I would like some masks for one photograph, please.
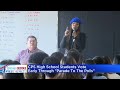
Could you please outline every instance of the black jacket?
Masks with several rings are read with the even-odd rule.
[[[72,36],[69,38],[65,36],[62,39],[60,43],[60,48],[66,48],[67,50],[70,50],[71,48],[74,48],[77,49],[79,52],[82,52],[84,50],[85,47],[85,44],[86,44],[86,36],[85,33],[80,32],[79,35],[75,38],[75,41],[74,44],[72,44],[73,43],[73,39]],[[73,45],[73,46],[72,46]]]

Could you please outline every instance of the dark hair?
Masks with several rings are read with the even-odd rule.
[[[110,58],[111,57],[105,56],[102,57],[104,61],[104,64],[112,64],[112,62]]]
[[[28,63],[31,64],[42,64],[43,59],[49,56],[49,55],[44,52],[35,52],[37,53],[33,53],[29,58]],[[26,78],[32,78],[30,79],[35,78],[33,79],[38,78],[44,79],[44,74],[43,73],[39,73],[39,75],[36,73],[32,74],[30,73],[28,73],[24,75],[27,75]],[[35,77],[31,75],[35,75],[39,77]],[[29,77],[29,75],[30,75],[30,76]],[[40,78],[40,76],[41,76],[41,77]]]
[[[92,59],[95,63],[96,64],[104,64],[104,60],[103,57],[97,56],[96,56]],[[106,76],[106,73],[94,73],[93,76]]]
[[[54,65],[52,64],[56,65],[59,65],[60,63],[58,59],[54,57],[50,56],[51,57],[47,57],[43,60],[42,64],[44,65],[48,65],[46,64],[51,65],[49,64]],[[56,76],[58,73],[56,72],[52,73],[46,72],[45,75],[52,78]]]
[[[26,79],[42,79],[42,74],[38,73],[24,73],[25,80]]]
[[[119,54],[115,55],[115,56],[113,60],[113,64],[120,64],[120,54]]]
[[[55,52],[51,54],[51,56],[56,58],[60,61],[64,56],[64,54],[60,52]]]
[[[37,42],[37,38],[36,37],[31,35],[32,36],[28,36],[27,38],[27,42],[29,38],[35,38],[35,39]]]
[[[4,73],[3,75],[3,79],[24,79],[24,77],[23,73]]]
[[[95,64],[104,64],[104,62],[103,58],[99,56],[95,56],[92,60],[94,60]]]
[[[29,58],[28,62],[32,64],[42,64],[42,62],[44,58],[49,56],[49,55],[43,52],[35,52],[37,53],[33,53]]]
[[[1,64],[16,64],[20,65],[21,64],[17,61],[14,61],[9,59],[7,60],[2,60],[0,63]]]
[[[95,64],[94,60],[90,59],[86,59],[85,62],[85,64]]]
[[[95,64],[94,60],[90,59],[86,59],[85,62],[85,64]],[[95,74],[93,73],[86,73],[86,79],[92,79],[93,75]]]

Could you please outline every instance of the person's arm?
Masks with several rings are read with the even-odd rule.
[[[70,32],[67,28],[65,32],[65,33],[60,43],[60,48],[66,48],[66,47],[67,41],[66,43],[67,38],[70,34]]]
[[[60,48],[66,48],[66,38],[68,37],[64,36],[63,37],[60,43]]]

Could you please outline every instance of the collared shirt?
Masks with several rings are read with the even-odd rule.
[[[28,64],[28,60],[31,54],[35,53],[36,52],[43,52],[43,51],[38,49],[37,47],[34,51],[30,52],[29,49],[23,50],[20,52],[16,58],[17,61],[21,63],[19,64],[26,65]]]

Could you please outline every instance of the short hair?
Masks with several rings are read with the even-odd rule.
[[[44,58],[50,56],[44,52],[35,52],[37,53],[33,53],[29,58],[28,62],[31,64],[42,64],[42,62]]]
[[[2,60],[0,63],[3,64],[11,64],[12,62],[12,60]]]
[[[104,64],[104,62],[103,58],[99,56],[95,56],[92,60],[94,60],[95,64]]]
[[[60,61],[64,56],[64,54],[60,52],[55,52],[51,54],[51,56],[56,58]]]
[[[43,52],[35,52],[37,53],[33,53],[29,58],[28,63],[31,64],[42,64],[43,59],[49,56],[47,53]],[[23,75],[25,76],[24,77],[29,79],[31,78],[32,80],[33,78],[36,79],[40,78],[38,79],[44,79],[44,74],[42,73],[38,73],[40,74],[36,73],[32,74],[33,73],[27,73]],[[35,76],[32,76],[33,75]]]
[[[58,59],[54,57],[50,56],[51,57],[47,57],[43,60],[42,64],[44,65],[49,64],[47,65],[52,64],[58,64],[59,66],[60,63]],[[52,78],[56,76],[55,75],[59,74],[57,72],[51,73],[47,73],[46,71],[45,75]]]
[[[85,62],[85,64],[95,64],[94,60],[90,59],[86,59]]]
[[[8,59],[6,60],[2,60],[0,63],[1,64],[19,64],[17,65],[21,64],[17,61],[15,61]]]
[[[28,36],[27,38],[27,42],[29,38],[35,38],[35,39],[37,42],[37,38],[36,37],[31,35],[32,36]]]

